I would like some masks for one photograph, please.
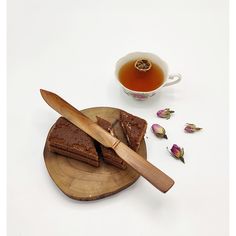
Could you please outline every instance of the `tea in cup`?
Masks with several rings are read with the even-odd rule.
[[[169,86],[180,82],[181,78],[181,74],[169,74],[168,66],[166,62],[165,62],[155,54],[144,52],[134,52],[127,55],[118,60],[116,64],[116,68],[115,72],[117,80],[122,87],[125,93],[129,95],[138,100],[145,100],[150,97],[154,96],[161,88],[165,86]]]

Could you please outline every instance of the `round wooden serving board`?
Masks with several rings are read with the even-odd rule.
[[[71,198],[79,200],[86,200],[84,201],[100,199],[116,193],[126,188],[135,182],[140,176],[135,170],[128,166],[126,170],[122,170],[101,161],[100,167],[94,167],[87,164],[49,151],[48,144],[48,139],[47,137],[44,150],[44,158],[46,166],[50,176],[61,191]],[[93,108],[90,108],[80,111],[94,121],[96,121],[96,116],[103,118],[114,124],[115,131],[118,137],[122,142],[127,143],[118,121],[120,112],[119,109],[107,107],[97,107]],[[145,141],[143,140],[138,152],[143,158],[147,159],[147,155]]]

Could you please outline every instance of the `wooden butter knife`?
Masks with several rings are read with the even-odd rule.
[[[175,181],[149,162],[143,158],[118,139],[106,131],[82,113],[60,97],[54,93],[41,89],[40,91],[43,98],[49,106],[71,122],[89,135],[100,143],[105,146],[113,149],[119,156],[121,158],[141,175],[158,189],[165,194],[173,185]]]

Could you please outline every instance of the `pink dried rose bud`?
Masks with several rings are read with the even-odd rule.
[[[180,148],[178,145],[174,144],[171,149],[170,151],[169,151],[167,146],[167,149],[170,153],[173,157],[180,160],[184,163],[185,163],[183,156],[184,156],[184,148]]]
[[[158,137],[160,138],[164,138],[167,139],[167,137],[165,129],[161,126],[157,124],[153,124],[151,128],[152,128],[153,133]]]
[[[165,109],[161,110],[160,109],[157,113],[157,116],[161,118],[164,118],[169,119],[170,118],[172,113],[174,113],[174,111],[173,111],[168,108]]]
[[[202,129],[203,128],[196,127],[196,125],[195,124],[191,124],[187,123],[185,129],[184,130],[188,133],[193,133]]]

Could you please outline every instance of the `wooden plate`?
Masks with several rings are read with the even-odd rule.
[[[96,168],[85,163],[50,152],[48,146],[48,139],[47,137],[44,150],[44,158],[46,166],[50,176],[61,191],[71,198],[79,200],[93,200],[102,198],[116,193],[126,188],[135,182],[140,176],[135,170],[128,166],[126,170],[122,170],[107,164],[102,161],[100,167]],[[81,110],[84,114],[96,122],[96,116],[99,116],[114,124],[115,131],[118,137],[122,142],[127,143],[118,121],[120,110],[115,108],[105,107],[97,107]],[[145,141],[143,140],[138,153],[147,160],[147,155]]]

